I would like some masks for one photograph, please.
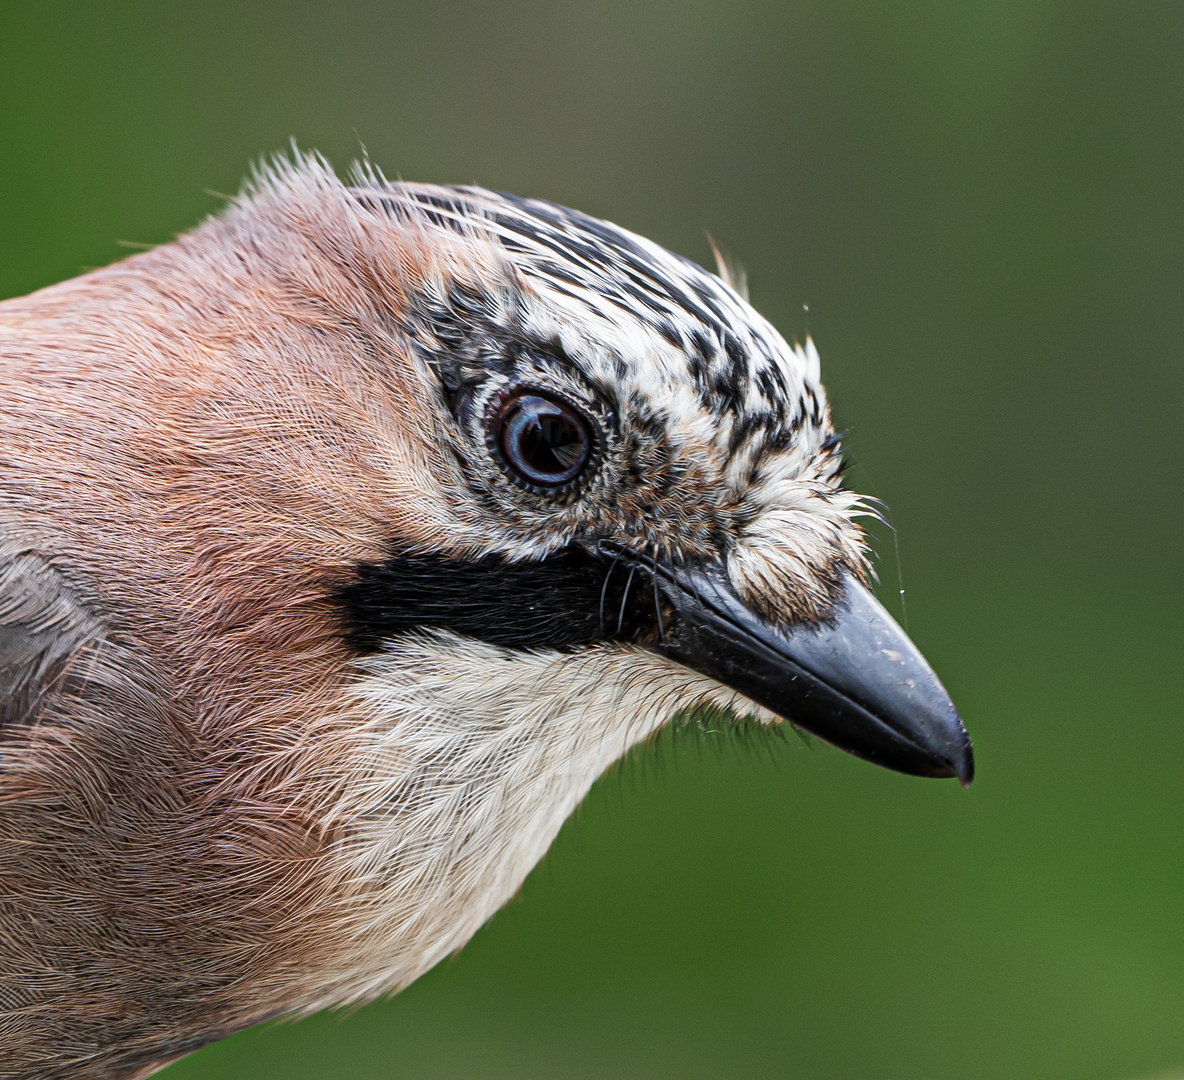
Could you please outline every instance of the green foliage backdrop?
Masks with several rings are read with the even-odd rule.
[[[297,141],[345,167],[364,147],[390,176],[488,185],[556,200],[617,221],[700,261],[710,260],[705,230],[748,267],[754,301],[789,336],[813,333],[855,464],[851,481],[889,503],[900,544],[880,535],[882,593],[895,611],[903,579],[909,627],[961,705],[978,746],[980,777],[972,790],[897,776],[793,739],[769,754],[719,746],[719,736],[682,736],[605,778],[518,897],[460,954],[399,997],[356,1013],[246,1033],[173,1067],[169,1080],[781,1078],[808,1080],[1123,1080],[1184,1064],[1184,726],[1181,714],[1181,363],[1184,323],[1184,11],[1178,3],[1081,0],[742,0],[543,2],[0,3],[0,295],[16,295],[123,256],[119,241],[158,243],[214,211],[257,156]]]

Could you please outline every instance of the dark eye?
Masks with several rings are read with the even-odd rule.
[[[490,434],[505,464],[516,477],[528,484],[546,488],[557,488],[573,483],[584,470],[592,455],[593,443],[589,423],[573,406],[536,388],[528,388],[512,393],[504,399],[493,415]]]

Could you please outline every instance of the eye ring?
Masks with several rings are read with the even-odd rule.
[[[512,481],[530,491],[552,497],[574,491],[596,457],[599,448],[596,425],[575,405],[549,389],[531,385],[519,385],[497,394],[488,413],[486,439],[490,451]]]

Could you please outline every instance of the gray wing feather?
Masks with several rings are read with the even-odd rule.
[[[29,541],[11,537],[0,539],[0,741],[34,722],[47,696],[66,682],[72,662],[103,637],[103,627],[90,606],[50,556]]]

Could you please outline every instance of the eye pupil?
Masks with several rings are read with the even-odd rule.
[[[588,424],[572,406],[536,391],[516,394],[502,404],[495,417],[493,433],[505,462],[517,477],[529,483],[547,487],[557,487],[573,482],[584,469],[591,455],[592,442]]]

